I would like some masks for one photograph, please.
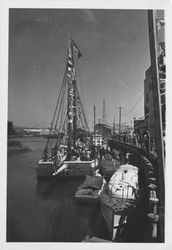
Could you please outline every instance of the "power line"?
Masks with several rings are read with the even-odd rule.
[[[144,95],[144,90],[141,95],[134,105],[133,106],[125,115],[128,115],[130,112],[131,114],[131,112],[141,100],[142,99]]]
[[[134,105],[133,106],[125,115],[129,114],[141,100],[145,92],[145,91],[149,89],[149,86],[146,86],[143,91],[141,95]]]

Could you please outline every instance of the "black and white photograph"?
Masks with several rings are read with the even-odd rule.
[[[116,248],[121,243],[149,243],[153,246],[157,243],[165,243],[166,226],[165,219],[166,190],[165,186],[166,154],[166,26],[166,7],[142,8],[117,8],[108,6],[92,8],[71,7],[71,4],[64,7],[39,7],[9,6],[7,23],[8,29],[7,81],[6,136],[6,171],[5,242],[10,243],[81,243],[109,243]],[[1,123],[4,127],[4,116],[1,115]]]

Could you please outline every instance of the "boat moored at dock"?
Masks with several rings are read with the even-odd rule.
[[[100,196],[101,211],[104,218],[110,237],[114,241],[127,222],[127,218],[129,213],[133,211],[135,207],[135,203],[139,189],[138,184],[138,168],[129,164],[124,165],[120,165],[111,178],[109,182],[105,185],[103,190]]]
[[[95,158],[94,152],[94,148],[89,130],[88,124],[85,112],[80,98],[79,91],[77,86],[76,77],[76,70],[75,61],[81,57],[81,53],[74,41],[68,37],[67,57],[67,61],[64,75],[53,118],[51,125],[49,136],[47,136],[47,141],[43,153],[42,157],[39,161],[37,169],[37,177],[39,178],[44,177],[65,176],[74,176],[78,177],[88,175],[93,175],[98,162]],[[52,136],[56,131],[56,138]]]

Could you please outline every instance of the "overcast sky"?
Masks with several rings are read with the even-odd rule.
[[[88,10],[84,9],[80,10],[38,9],[11,9],[9,15],[9,72],[8,119],[13,121],[14,125],[46,127],[50,125],[55,107],[59,90],[62,80],[65,67],[67,53],[67,34],[69,32],[81,51],[82,56],[78,61],[78,85],[87,116],[90,124],[92,124],[93,118],[93,105],[96,104],[96,119],[102,119],[102,111],[103,97],[106,101],[106,115],[108,123],[112,123],[114,115],[116,123],[118,122],[119,111],[117,107],[122,106],[122,122],[128,122],[129,125],[133,117],[139,118],[143,116],[143,91],[145,72],[150,65],[147,14],[147,10]]]

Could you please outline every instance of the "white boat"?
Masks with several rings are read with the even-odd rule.
[[[58,165],[55,165],[55,163],[54,159],[47,161],[43,161],[45,160],[41,159],[37,168],[37,177],[51,177],[59,175],[60,176],[64,176],[68,177],[73,176],[80,177],[88,175],[93,175],[98,164],[97,158],[90,161],[82,161],[78,160],[74,161],[64,161]]]
[[[89,202],[87,203],[94,202],[98,202],[99,198],[99,196],[102,190],[105,183],[105,181],[103,177],[99,174],[98,174],[94,176],[90,176],[86,175],[85,181],[77,188],[75,195],[75,200],[79,201],[80,202]]]
[[[110,236],[113,241],[118,238],[125,225],[127,222],[128,214],[134,209],[138,191],[139,191],[138,184],[138,168],[129,164],[124,165],[120,165],[111,178],[108,184],[105,185],[103,190],[100,196],[101,212],[105,220],[106,226]]]
[[[93,175],[95,169],[98,164],[98,160],[94,158],[94,151],[93,147],[86,117],[80,97],[77,85],[76,76],[76,59],[81,57],[81,53],[78,48],[74,41],[68,37],[67,60],[66,67],[62,83],[55,110],[51,124],[50,133],[47,137],[47,141],[43,153],[42,158],[39,160],[37,170],[37,177],[53,177],[58,175],[61,176],[78,176]],[[54,134],[58,135],[60,136],[53,137]]]

